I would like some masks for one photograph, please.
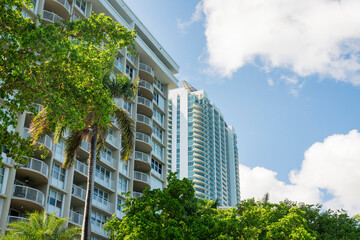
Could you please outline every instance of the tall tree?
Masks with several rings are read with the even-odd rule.
[[[29,221],[18,221],[10,223],[9,226],[10,231],[9,231],[3,236],[0,239],[7,240],[35,240],[33,239],[42,240],[58,240],[79,239],[81,231],[81,229],[77,227],[70,227],[66,228],[64,225],[68,219],[64,218],[56,218],[55,213],[49,214],[44,213],[46,212],[34,212],[29,215]]]

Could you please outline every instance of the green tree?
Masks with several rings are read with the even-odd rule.
[[[81,231],[81,229],[77,227],[64,227],[65,222],[69,219],[63,218],[56,218],[55,213],[47,214],[44,212],[34,212],[29,215],[29,221],[19,221],[10,223],[9,226],[10,231],[7,232],[6,235],[2,236],[1,239],[6,240],[62,240],[75,239],[79,239]]]

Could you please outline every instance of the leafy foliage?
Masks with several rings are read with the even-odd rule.
[[[14,222],[9,224],[9,231],[3,236],[0,239],[7,240],[58,240],[79,239],[81,229],[77,227],[64,227],[65,222],[69,219],[63,218],[58,218],[55,216],[55,212],[49,215],[44,212],[34,212],[29,215],[29,221],[20,221]]]
[[[262,202],[251,199],[242,201],[236,208],[214,208],[215,202],[195,198],[195,193],[192,182],[187,179],[179,180],[174,172],[168,178],[168,187],[164,189],[145,190],[144,195],[138,199],[132,198],[127,199],[124,205],[126,214],[122,220],[115,217],[105,224],[105,229],[110,231],[111,239],[142,239],[184,239],[188,240],[205,239],[278,239],[359,239],[360,235],[360,226],[357,217],[351,218],[343,211],[321,211],[321,206],[315,206],[295,203],[287,200],[276,204],[266,201]]]

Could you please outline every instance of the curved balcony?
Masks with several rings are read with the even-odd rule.
[[[30,211],[39,210],[43,210],[45,205],[45,198],[44,194],[40,191],[36,189],[30,187],[18,185],[15,185],[14,187],[12,201],[12,206],[15,208],[19,207],[19,209],[22,208],[25,210],[32,210]]]
[[[142,172],[134,171],[134,191],[138,192],[142,192],[145,188],[150,187],[150,177],[149,175]]]
[[[150,118],[146,116],[141,114],[137,114],[136,131],[142,132],[146,134],[151,135],[152,131],[151,123],[152,123]]]
[[[40,160],[34,158],[30,158],[27,164],[20,167],[16,172],[17,178],[21,179],[21,177],[27,178],[31,179],[32,183],[36,185],[39,184],[43,184],[48,182],[48,176],[49,168],[47,164]]]
[[[139,96],[138,95],[137,107],[138,113],[145,115],[149,117],[152,117],[153,112],[152,108],[153,106],[152,101],[149,100],[149,99]]]
[[[70,16],[71,8],[70,2],[69,4],[68,0],[48,0],[46,1],[45,2],[45,9],[46,9],[50,11],[56,12],[60,15],[59,16],[65,19],[69,20]]]
[[[142,171],[149,171],[151,170],[150,159],[150,155],[147,154],[139,151],[135,151],[135,159],[134,157],[135,163],[135,169]]]
[[[145,97],[150,100],[154,99],[153,98],[153,86],[149,82],[142,80],[140,80],[138,86],[138,94],[141,96]]]
[[[135,147],[137,151],[139,151],[149,153],[152,151],[151,140],[150,136],[147,135],[143,133],[137,132],[136,133],[136,145]]]
[[[42,19],[44,23],[51,24],[56,23],[54,22],[59,22],[63,21],[63,18],[59,16],[53,12],[47,11],[48,10],[43,10],[43,19]]]
[[[154,83],[154,70],[149,66],[144,63],[140,63],[139,66],[139,74],[140,78],[144,80],[149,82],[150,83]]]
[[[51,153],[52,153],[53,141],[50,136],[46,135],[45,136],[40,139],[39,139],[37,143],[42,145],[46,147],[50,152]],[[30,137],[29,128],[26,128],[26,126],[23,130],[23,137],[26,138]]]

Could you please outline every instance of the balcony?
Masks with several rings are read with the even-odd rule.
[[[137,104],[138,112],[139,113],[145,115],[149,117],[152,117],[153,112],[152,108],[153,106],[152,101],[149,100],[149,99],[139,96],[138,97],[138,102],[137,100],[138,106]]]
[[[84,201],[85,201],[86,195],[86,190],[81,187],[74,184],[73,183],[72,190],[72,195]]]
[[[97,196],[93,195],[93,199],[92,204],[97,207],[109,213],[113,213],[114,211],[114,204]]]
[[[148,98],[146,99],[152,100],[153,98],[153,86],[149,82],[142,80],[140,80],[138,86],[138,94],[142,96]]]
[[[17,222],[21,221],[21,222],[25,221],[29,221],[29,219],[27,218],[16,216],[10,216],[12,215],[8,216],[8,224],[10,223]]]
[[[69,222],[76,225],[81,226],[82,226],[83,220],[83,215],[79,213],[75,212],[71,210],[70,209],[69,218],[70,216]]]
[[[139,74],[141,78],[151,83],[155,82],[154,81],[154,73],[153,69],[149,66],[143,63],[140,63],[139,66]]]
[[[147,154],[142,152],[136,151],[135,152],[135,167],[137,170],[144,171],[149,171],[151,169],[150,160],[150,156]]]
[[[52,151],[52,144],[53,140],[49,137],[51,136],[45,135],[45,136],[40,139],[39,139],[37,143],[38,143],[45,146],[45,147],[49,149],[48,150]],[[27,138],[30,137],[29,128],[24,128],[23,131],[23,138]]]
[[[137,114],[136,131],[142,132],[146,134],[151,135],[152,131],[152,127],[151,124],[152,122],[150,118],[146,116],[141,114]]]
[[[48,10],[43,10],[43,21],[44,23],[48,23],[52,24],[56,22],[60,22],[63,21],[63,18],[62,18],[53,12],[47,11]]]
[[[114,136],[110,134],[108,134],[106,140],[106,141],[112,145],[113,146],[117,148],[118,148],[119,144],[118,139]]]
[[[120,160],[119,163],[119,173],[120,173],[128,177],[128,163],[122,160]]]
[[[90,151],[90,143],[86,141],[82,141],[82,142],[80,147],[84,150],[89,153]]]
[[[50,1],[46,1],[45,4],[46,9],[50,10],[51,11],[55,11],[59,13],[63,18],[68,19],[69,19],[71,10],[71,6],[69,2],[66,0],[52,0]]]
[[[135,147],[137,151],[145,152],[146,153],[150,153],[152,151],[151,140],[150,136],[147,135],[143,133],[137,132],[136,133],[136,145]]]
[[[88,165],[84,163],[79,161],[80,160],[75,160],[75,170],[84,175],[85,176],[87,176],[88,172]]]
[[[131,53],[127,52],[126,55],[127,59],[134,65],[135,65],[135,58]]]
[[[134,171],[134,191],[141,192],[145,189],[145,188],[150,187],[150,177],[149,175],[142,172]]]
[[[101,223],[97,221],[91,220],[90,219],[91,223],[91,231],[96,233],[100,235],[105,237],[109,235],[108,234],[106,231],[104,231],[103,227],[104,223]]]
[[[139,192],[135,192],[135,190],[133,193],[133,197],[138,198],[139,198],[143,196],[143,193]]]
[[[40,191],[36,189],[29,187],[17,185],[14,186],[12,204],[15,205],[23,206],[23,208],[31,210],[43,210],[45,205],[45,199],[44,194]]]
[[[18,169],[16,173],[18,177],[23,176],[27,177],[31,179],[33,184],[41,184],[46,183],[48,182],[48,178],[49,168],[47,164],[40,160],[34,158],[30,158],[27,164],[22,166]]]
[[[104,153],[106,152],[101,151],[100,154],[100,158],[101,162],[102,162],[111,167],[115,169],[116,169],[116,161],[113,157],[108,154]]]
[[[104,175],[96,171],[95,174],[95,182],[96,182],[102,186],[107,188],[113,191],[114,191],[115,187],[115,185],[114,181],[110,179]]]

